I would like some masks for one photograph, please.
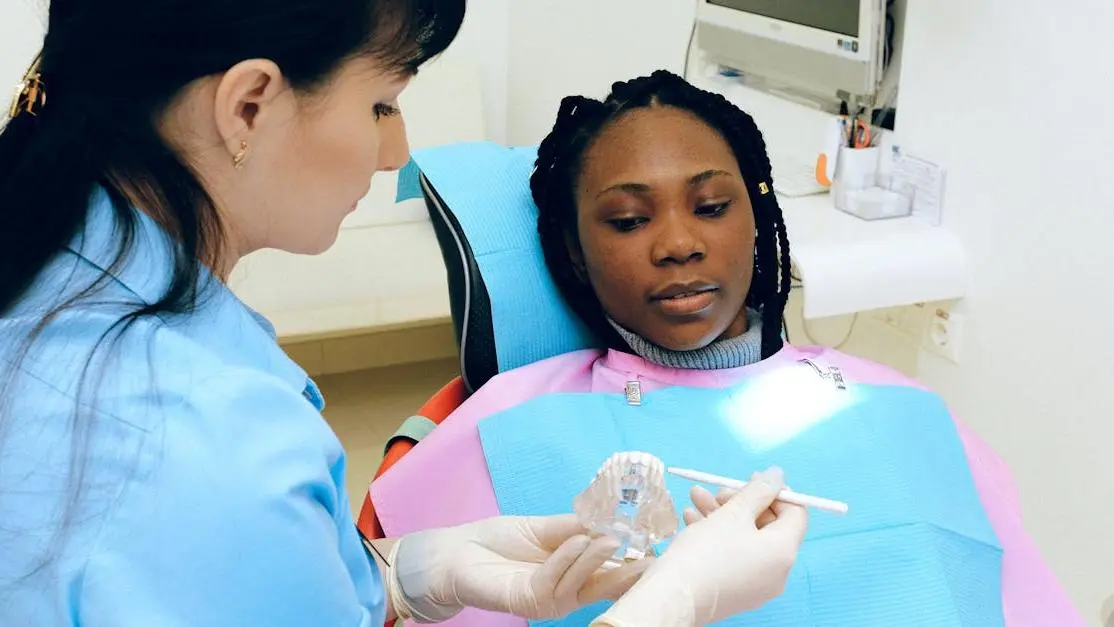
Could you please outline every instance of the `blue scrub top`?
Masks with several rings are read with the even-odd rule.
[[[323,402],[313,381],[278,347],[271,327],[207,274],[200,304],[190,314],[144,318],[125,328],[115,325],[121,314],[158,299],[168,284],[172,256],[168,238],[144,215],[124,266],[109,268],[122,234],[106,194],[97,192],[82,234],[50,264],[24,299],[0,320],[0,373],[5,373],[28,333],[50,307],[77,294],[92,281],[103,279],[103,288],[48,324],[23,360],[14,385],[0,402],[0,625],[169,626],[379,626],[385,618],[382,578],[356,533],[344,482],[345,453],[320,412]],[[80,473],[73,473],[74,450],[80,451]],[[69,479],[80,477],[77,501]],[[82,389],[82,370],[93,355]],[[65,520],[65,534],[55,534]]]

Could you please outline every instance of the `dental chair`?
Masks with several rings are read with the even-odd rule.
[[[451,316],[457,341],[461,375],[446,384],[395,432],[385,445],[384,458],[374,478],[386,472],[473,393],[498,373],[571,351],[593,347],[593,339],[561,297],[544,264],[536,227],[537,211],[529,190],[529,179],[536,157],[536,148],[507,148],[491,142],[457,144],[415,152],[413,157],[420,169],[419,183],[446,268]],[[365,498],[356,526],[366,540],[384,537],[369,493]]]

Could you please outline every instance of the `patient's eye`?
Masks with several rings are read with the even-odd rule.
[[[621,232],[629,232],[634,230],[646,222],[646,218],[636,217],[631,217],[629,218],[619,218],[611,219],[607,221],[612,227]]]
[[[397,106],[387,103],[379,103],[374,106],[373,110],[375,119],[377,121],[384,117],[392,117],[400,114],[401,112]]]
[[[733,201],[728,201],[720,203],[699,204],[694,212],[699,216],[704,217],[717,217],[724,214],[731,205]]]

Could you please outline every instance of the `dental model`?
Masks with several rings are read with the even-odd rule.
[[[678,517],[672,499],[665,485],[665,466],[661,460],[650,454],[639,452],[623,452],[614,454],[603,463],[591,484],[574,499],[573,506],[581,523],[594,532],[615,537],[620,540],[620,548],[612,558],[616,561],[640,559],[653,552],[653,545],[677,533]]]

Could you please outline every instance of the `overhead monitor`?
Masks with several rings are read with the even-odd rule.
[[[697,14],[696,39],[707,60],[735,69],[742,73],[780,85],[789,90],[810,95],[828,104],[846,100],[852,105],[873,106],[884,74],[884,58],[886,43],[886,0],[699,0]]]

